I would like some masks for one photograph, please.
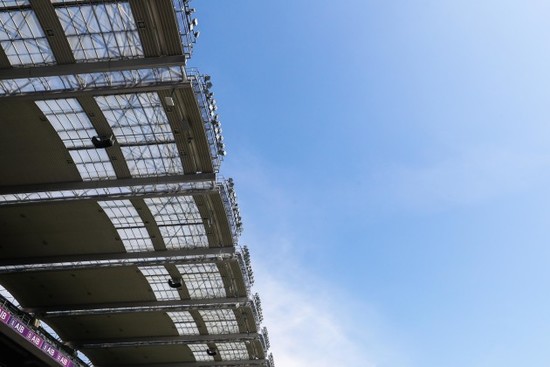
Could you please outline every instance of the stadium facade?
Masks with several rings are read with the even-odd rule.
[[[69,366],[124,367],[273,366],[267,331],[263,327],[260,297],[251,293],[253,278],[248,249],[238,245],[242,224],[233,181],[218,175],[225,151],[211,77],[187,66],[199,33],[193,9],[187,0],[0,0],[0,156],[2,167],[0,178],[0,357],[0,366]]]

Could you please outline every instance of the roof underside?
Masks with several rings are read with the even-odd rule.
[[[210,78],[185,67],[197,35],[187,0],[80,1],[76,0],[0,0],[0,127],[0,154],[3,171],[0,181],[0,284],[16,297],[22,308],[49,324],[65,343],[83,352],[95,366],[216,365],[269,365],[267,335],[260,329],[261,313],[258,299],[250,296],[252,278],[248,254],[236,244],[242,226],[232,182],[218,179],[217,173],[224,151]]]

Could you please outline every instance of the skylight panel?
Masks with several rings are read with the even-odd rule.
[[[173,197],[167,197],[144,199],[154,217],[163,238],[165,244],[168,249],[194,248],[197,247],[208,247],[208,239],[206,235],[206,231],[199,211],[192,196],[175,196]]]
[[[196,361],[214,361],[214,357],[207,354],[207,349],[208,351],[209,347],[207,344],[188,344],[187,347],[192,351]]]
[[[250,358],[247,348],[245,343],[241,342],[233,342],[229,343],[216,343],[217,350],[219,351],[222,360],[246,360]]]
[[[32,10],[13,10],[0,12],[0,43],[12,66],[20,66],[48,64],[55,63],[54,57],[48,42],[36,17]]]
[[[113,224],[127,252],[135,252],[154,251],[153,244],[141,218],[132,204],[129,200],[116,200],[114,201],[102,201],[98,202]]]
[[[192,196],[174,196],[170,197],[145,198],[145,201],[155,219],[156,223],[159,225],[173,225],[191,223],[202,221],[201,215],[195,202]]]
[[[133,177],[141,177],[182,174],[184,169],[176,146],[173,142],[168,144],[164,144],[133,146],[122,146],[121,149]]]
[[[123,59],[143,57],[143,50],[132,13],[128,2],[119,2],[115,3],[99,3],[91,5],[85,5],[61,7],[57,7],[56,11],[73,53],[76,61],[91,61],[109,59]]]
[[[238,323],[237,322],[234,311],[230,309],[222,309],[218,310],[199,310],[200,315],[205,323],[209,334],[213,335],[216,334],[229,334],[238,333],[239,331]]]
[[[10,7],[21,6],[30,5],[30,4],[29,0],[0,0],[0,6],[3,8]]]
[[[190,313],[186,311],[180,311],[176,312],[168,312],[168,314],[171,318],[175,325],[180,335],[198,335],[200,334],[196,323],[194,319]]]
[[[83,180],[86,181],[90,181],[98,179],[112,179],[116,178],[116,174],[105,149],[99,149],[93,148],[89,149],[69,150],[72,159],[75,163]]]
[[[126,160],[132,176],[137,177],[177,174],[183,173],[183,168],[177,147],[174,143],[174,138],[166,115],[157,93],[135,93],[117,95],[101,96],[95,97],[98,104],[104,114],[116,137],[121,146],[122,152]]]
[[[34,101],[35,102],[57,133],[67,149],[83,180],[88,181],[106,179],[116,179],[116,174],[105,149],[96,149],[91,142],[91,137],[98,135],[91,122],[79,103],[76,99],[55,99],[51,100]]]
[[[165,267],[161,266],[151,266],[149,267],[139,267],[139,269],[146,278],[153,291],[155,296],[157,300],[179,300],[180,298],[178,291],[168,285],[168,280],[171,278]]]
[[[149,142],[173,142],[174,138],[166,115],[157,93],[137,93],[135,94],[126,94],[106,96],[99,96],[95,98],[99,106],[102,110],[118,141],[122,144],[129,144]]]
[[[163,238],[165,244],[168,249],[195,248],[198,247],[208,247],[209,243],[203,223],[198,224],[181,225],[171,226],[163,226],[159,225],[159,230]]]
[[[226,297],[225,287],[222,278],[216,265],[211,263],[209,264],[190,264],[176,265],[181,274],[189,293],[191,299],[217,298]]]

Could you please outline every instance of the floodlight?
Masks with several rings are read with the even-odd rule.
[[[113,135],[107,137],[94,136],[91,140],[95,148],[99,149],[100,148],[107,148],[113,146],[115,139]]]
[[[182,287],[182,283],[180,279],[172,280],[174,279],[169,279],[168,281],[168,285],[172,288],[180,288]]]

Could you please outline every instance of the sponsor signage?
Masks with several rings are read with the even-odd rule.
[[[22,321],[0,305],[0,322],[7,325],[28,341],[31,344],[42,351],[56,361],[63,367],[75,367],[75,364],[70,360],[66,354],[59,350],[59,348],[52,344],[47,342],[44,338],[37,334],[28,327]]]

